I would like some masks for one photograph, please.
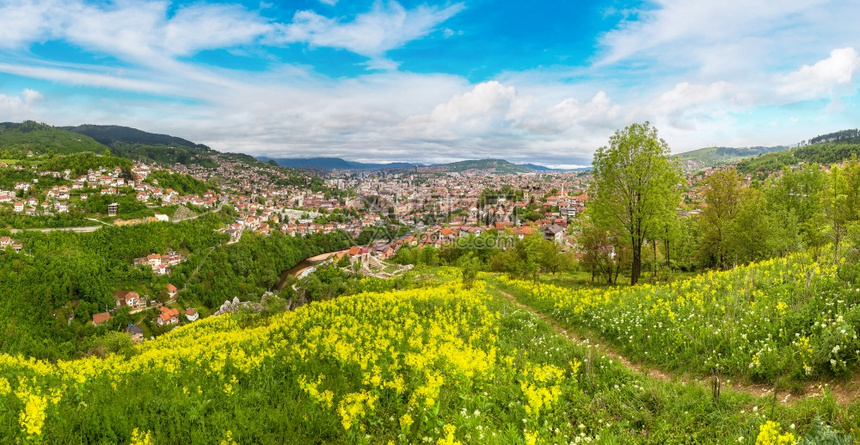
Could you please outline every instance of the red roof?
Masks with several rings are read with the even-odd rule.
[[[172,293],[177,291],[177,289],[174,285],[170,284],[168,284],[167,287],[167,291]]]
[[[101,313],[93,314],[93,322],[96,326],[97,325],[101,324],[111,319],[112,318],[110,314],[106,312],[105,313]]]

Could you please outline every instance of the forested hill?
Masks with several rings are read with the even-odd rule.
[[[786,150],[788,146],[774,146],[770,147],[758,146],[753,147],[707,147],[687,152],[679,153],[672,156],[684,162],[686,170],[691,171],[695,171],[707,167],[713,167],[718,165],[737,161],[759,155]]]
[[[118,143],[174,146],[191,147],[206,150],[212,150],[205,145],[196,143],[177,137],[161,134],[151,133],[128,127],[112,125],[81,125],[74,127],[60,127],[61,129],[88,136],[101,143],[107,146],[112,146]]]
[[[71,127],[57,127],[32,121],[26,121],[21,123],[0,123],[0,159],[22,159],[30,155],[56,154],[67,155],[76,153],[91,152],[101,154],[108,151],[115,156],[148,163],[194,165],[211,168],[216,168],[224,159],[251,164],[261,164],[254,157],[239,153],[220,153],[203,144],[195,143],[185,139],[168,135],[151,133],[133,128],[113,125],[83,125]]]
[[[856,130],[846,130],[819,136],[810,139],[808,145],[804,145],[784,151],[765,154],[738,162],[737,169],[741,174],[764,174],[779,170],[788,165],[794,165],[802,162],[828,165],[845,161],[854,156],[860,157],[860,132]]]
[[[30,152],[37,155],[46,153],[69,154],[83,152],[92,152],[101,153],[109,148],[98,142],[91,137],[32,121],[26,121],[22,123],[14,123],[8,122],[0,123],[0,158],[13,159],[23,158]]]

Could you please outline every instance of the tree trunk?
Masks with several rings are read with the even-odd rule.
[[[633,243],[632,256],[631,279],[631,285],[637,285],[641,271],[641,256],[642,246],[641,239],[640,239]]]
[[[664,244],[666,259],[666,266],[668,270],[670,267],[670,242],[667,238],[667,240],[664,240]]]
[[[657,242],[655,238],[652,242],[654,258],[652,268],[652,281],[656,280],[657,270],[658,265],[657,254]]]

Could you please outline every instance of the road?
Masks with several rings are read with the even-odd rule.
[[[45,228],[23,229],[8,229],[13,233],[19,233],[27,231],[40,231],[44,233],[55,231],[66,231],[78,233],[86,233],[93,232],[105,226],[98,226],[73,227],[51,228]]]

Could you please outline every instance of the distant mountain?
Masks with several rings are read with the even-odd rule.
[[[318,170],[362,170],[369,171],[378,170],[409,169],[425,172],[460,172],[468,170],[487,170],[497,173],[523,173],[537,171],[571,171],[563,169],[557,169],[535,164],[514,164],[504,160],[496,159],[470,160],[444,164],[423,164],[399,162],[385,163],[366,163],[351,161],[335,157],[291,158],[279,158],[275,159],[259,155],[258,160],[265,162],[275,161],[279,165],[285,167]]]
[[[294,168],[304,168],[330,170],[338,169],[341,170],[376,170],[391,169],[414,168],[420,164],[398,162],[392,163],[365,163],[345,160],[341,158],[333,157],[293,158],[277,158],[277,159],[261,156],[256,159],[265,162],[273,160],[280,166]]]
[[[59,154],[70,154],[84,152],[92,152],[101,153],[109,148],[88,136],[32,121],[26,121],[21,123],[12,123],[8,122],[0,123],[0,150],[4,153],[4,157],[17,158],[26,156],[31,151],[35,154],[42,154],[51,152]]]
[[[757,146],[753,147],[708,147],[695,150],[674,155],[673,157],[680,159],[684,165],[685,170],[692,171],[738,161],[743,159],[773,152],[777,152],[786,150],[790,147],[784,146],[776,146],[770,147]]]

